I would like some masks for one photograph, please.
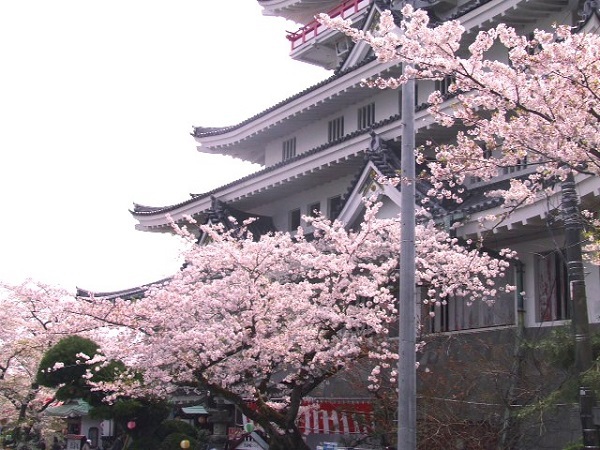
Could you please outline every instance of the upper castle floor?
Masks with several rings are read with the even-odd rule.
[[[357,62],[355,58],[349,58],[353,44],[348,38],[320,24],[314,17],[320,13],[326,13],[331,17],[338,17],[348,20],[356,27],[368,29],[379,11],[389,9],[397,13],[403,5],[403,0],[344,0],[315,2],[308,0],[258,0],[263,9],[263,14],[283,17],[299,24],[298,28],[288,31],[286,37],[290,43],[290,58],[332,70],[348,66]],[[494,21],[499,12],[496,3],[505,3],[499,7],[504,22],[510,23],[514,26],[529,24],[536,21],[542,16],[557,15],[560,22],[574,24],[573,17],[561,16],[563,9],[568,3],[572,9],[579,2],[555,0],[542,1],[538,0],[529,1],[507,0],[500,2],[489,0],[413,0],[413,6],[426,9],[434,23],[459,18],[463,21],[474,19],[481,22]]]
[[[365,45],[348,43],[343,57],[344,62],[336,58],[334,75],[323,81],[238,124],[222,128],[196,127],[193,132],[201,152],[225,154],[268,167],[286,164],[292,166],[298,157],[315,152],[328,153],[332,162],[356,150],[349,150],[355,142],[365,143],[372,128],[385,140],[399,140],[402,132],[400,90],[380,90],[365,88],[361,83],[362,79],[380,76],[398,76],[402,71],[398,64],[376,62]],[[467,39],[472,38],[477,31],[504,22],[516,28],[519,33],[528,34],[537,28],[548,29],[555,23],[578,23],[580,6],[569,0],[446,0],[428,2],[430,15],[436,20],[457,19],[468,29]],[[376,0],[344,0],[329,2],[258,0],[266,14],[280,15],[293,20],[306,20],[322,10],[354,21],[357,27],[368,29],[378,20],[377,14],[391,2]],[[326,30],[311,19],[297,31],[287,35],[292,45],[291,57],[316,59],[326,46],[327,52],[342,53],[336,43],[347,38],[332,30]],[[427,112],[427,98],[435,90],[447,91],[451,80],[423,81],[417,83],[416,102],[417,146],[428,140],[443,142],[452,139],[455,132],[435,125]],[[490,51],[490,57],[506,60],[503,48]],[[365,146],[355,145],[357,151],[363,151]]]

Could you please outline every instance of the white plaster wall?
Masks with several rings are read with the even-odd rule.
[[[103,430],[103,420],[95,419],[86,416],[82,417],[81,426],[81,434],[89,438],[89,432],[90,428],[94,428],[94,427],[98,429],[98,444],[101,444],[101,439],[103,435],[107,436],[107,431],[108,430]]]
[[[249,212],[258,214],[272,216],[275,226],[278,230],[289,231],[289,212],[295,209],[300,208],[303,215],[309,214],[308,206],[320,200],[322,211],[327,212],[328,199],[335,196],[345,194],[348,187],[353,180],[353,175],[334,180],[325,184],[316,186],[300,191],[293,195],[272,203],[266,204]]]
[[[381,199],[382,203],[382,206],[379,211],[377,216],[380,218],[393,218],[397,216],[400,212],[400,207],[393,201],[388,197],[386,196]]]
[[[590,323],[600,323],[600,267],[586,262],[584,267],[585,275],[586,289],[588,308],[588,314]]]
[[[376,120],[381,120],[387,118],[400,112],[400,89],[390,89],[381,91],[375,96],[377,102],[376,107]]]
[[[265,166],[268,167],[273,165],[282,160],[282,144],[283,140],[277,140],[279,141],[274,141],[268,144],[265,149]]]
[[[526,327],[550,326],[563,324],[567,321],[543,322],[536,321],[536,307],[535,303],[537,286],[535,284],[535,255],[551,251],[562,245],[562,240],[554,241],[550,239],[540,239],[516,245],[510,247],[519,253],[519,258],[524,265],[524,289],[525,293],[526,323]],[[590,323],[600,323],[600,268],[586,262],[584,267],[589,319]]]
[[[351,104],[333,114],[324,117],[320,120],[278,139],[271,142],[266,146],[265,155],[265,165],[269,167],[282,161],[282,146],[283,142],[293,137],[296,137],[296,153],[297,155],[320,146],[326,143],[328,138],[328,122],[341,116],[344,116],[344,135],[356,131],[358,127],[358,109],[372,102],[375,102],[375,120],[376,122],[387,118],[399,112],[399,92],[396,90],[383,90],[373,89],[373,96],[369,100]]]
[[[342,115],[344,116],[345,134],[357,130],[357,109],[373,101],[376,103],[375,112],[375,120],[379,121],[389,117],[399,112],[399,92],[395,90],[382,90],[373,89],[373,94],[369,100],[349,105],[339,111],[296,131],[271,142],[265,147],[265,165],[270,166],[282,161],[282,142],[295,136],[297,140],[296,154],[299,154],[319,146],[327,142],[327,127],[329,121]],[[526,34],[537,28],[551,30],[554,23],[572,23],[573,19],[572,13],[566,9],[534,24],[518,27],[517,32],[521,34]],[[426,102],[429,95],[434,89],[434,81],[420,81],[418,85],[417,100],[418,105]],[[507,62],[506,50],[502,45],[496,45],[486,53],[488,57]],[[459,0],[458,5],[464,4],[467,0]]]

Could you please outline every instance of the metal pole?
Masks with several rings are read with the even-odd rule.
[[[415,129],[414,125],[415,103],[415,80],[409,80],[402,88],[402,119],[403,125],[401,153],[401,203],[400,207],[401,221],[401,229],[399,289],[399,349],[398,372],[398,415],[397,448],[403,450],[416,450],[416,327],[415,312],[416,292],[415,239]],[[407,66],[403,64],[404,72]]]
[[[580,399],[580,414],[583,436],[583,442],[585,449],[600,449],[600,434],[598,428],[594,425],[592,411],[594,403],[593,392],[588,388],[581,385],[581,378],[586,371],[591,368],[593,359],[590,339],[585,280],[585,276],[582,255],[582,226],[579,208],[579,199],[575,186],[574,174],[569,173],[566,180],[561,183],[562,205],[562,211],[565,233],[566,260],[570,287],[571,305],[571,323],[574,337],[575,349],[575,365],[579,379],[580,387],[579,393]]]

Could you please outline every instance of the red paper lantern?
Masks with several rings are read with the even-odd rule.
[[[130,421],[127,423],[127,427],[129,430],[133,430],[136,426],[136,422],[134,421]]]

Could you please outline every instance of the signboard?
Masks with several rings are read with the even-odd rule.
[[[67,438],[66,445],[66,449],[69,450],[80,450],[81,446],[81,442],[82,436],[72,435],[68,435]]]
[[[325,442],[320,445],[317,446],[317,450],[338,450],[338,443],[336,442]]]
[[[260,445],[253,441],[245,441],[241,443],[235,448],[238,450],[262,450],[264,449]]]
[[[255,433],[251,433],[251,434],[244,436],[243,440],[234,449],[243,450],[265,450],[269,448],[268,444],[259,436]]]

